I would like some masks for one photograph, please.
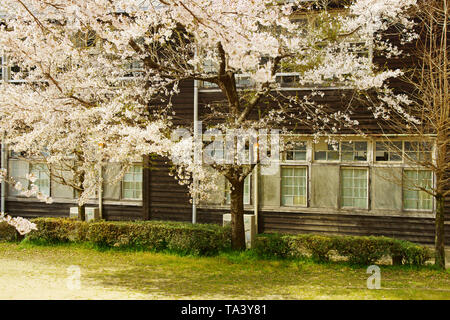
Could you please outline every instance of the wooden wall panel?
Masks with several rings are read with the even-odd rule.
[[[259,222],[262,232],[301,233],[329,234],[342,235],[364,235],[385,236],[412,241],[417,243],[430,244],[434,244],[434,218],[426,218],[392,217],[384,216],[348,215],[312,213],[301,213],[261,212],[259,217]],[[446,225],[446,244],[450,246],[450,225]]]

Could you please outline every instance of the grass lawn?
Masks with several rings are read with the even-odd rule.
[[[317,264],[310,261],[290,261],[260,260],[247,253],[225,253],[215,257],[200,257],[182,256],[164,253],[136,252],[113,250],[99,251],[80,245],[38,246],[24,243],[18,244],[0,243],[0,299],[450,299],[450,271],[440,272],[427,267],[417,268],[381,266],[381,290],[368,290],[366,284],[367,278],[366,267],[354,267],[341,263]],[[73,265],[79,266],[81,273],[81,288],[69,290],[67,284],[69,278],[68,267]]]

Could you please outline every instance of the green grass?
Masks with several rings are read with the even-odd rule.
[[[450,271],[437,271],[430,267],[381,266],[381,290],[369,290],[366,286],[367,277],[366,266],[352,266],[345,263],[330,263],[318,264],[308,260],[261,260],[252,252],[226,252],[214,257],[203,257],[183,256],[175,254],[111,249],[97,250],[86,244],[40,245],[25,242],[18,244],[0,243],[0,298],[13,299],[23,298],[40,299],[66,298],[97,299],[109,298],[178,299],[450,299]],[[78,265],[82,273],[82,289],[78,292],[64,290],[63,285],[67,275],[67,266]],[[20,288],[13,287],[19,282],[24,282]],[[44,279],[55,279],[53,283],[47,283]],[[27,288],[28,281],[32,283],[34,287]]]

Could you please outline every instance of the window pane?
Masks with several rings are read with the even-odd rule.
[[[326,160],[326,152],[322,151],[318,151],[320,152],[315,152],[315,160]]]
[[[329,151],[328,154],[328,160],[339,160],[339,152],[337,151]]]
[[[427,210],[432,210],[432,196],[428,193],[419,188],[423,188],[431,190],[432,186],[432,172],[427,170],[405,170],[404,174],[403,189],[403,199],[404,209]]]
[[[365,169],[341,168],[341,203],[342,207],[367,208],[367,170]]]
[[[142,165],[132,165],[125,174],[122,183],[122,195],[123,199],[132,199],[137,200],[142,199]]]
[[[307,187],[306,168],[281,168],[281,201],[282,205],[297,205],[306,206],[307,202]]]

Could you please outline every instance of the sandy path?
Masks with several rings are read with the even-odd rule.
[[[160,297],[153,295],[114,289],[104,287],[97,283],[84,279],[81,273],[80,284],[79,290],[76,286],[77,283],[70,279],[71,274],[66,268],[59,266],[52,266],[29,262],[0,258],[0,299],[24,299],[28,300],[33,299],[160,299]],[[70,285],[75,283],[75,288],[70,289]]]

